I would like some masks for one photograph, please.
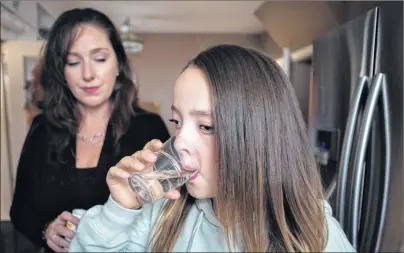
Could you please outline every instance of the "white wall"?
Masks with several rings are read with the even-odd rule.
[[[1,160],[1,216],[1,220],[9,220],[9,215],[8,213],[11,202],[12,191],[10,181],[11,183],[10,176],[9,151],[9,147],[7,141],[8,136],[7,135],[6,120],[5,116],[6,112],[5,103],[4,84],[3,71],[2,64],[0,64],[1,70],[0,69],[1,93],[0,92],[1,98],[0,99],[1,105]]]
[[[27,131],[26,119],[24,109],[25,98],[24,85],[24,56],[29,57],[38,57],[43,41],[6,41],[1,45],[2,57],[4,62],[4,66],[7,72],[3,83],[2,79],[2,98],[1,131],[1,159],[1,194],[2,198],[1,209],[1,219],[8,219],[8,212],[11,200],[11,194],[10,190],[14,185],[14,180],[16,172],[16,168],[19,158],[21,150]],[[8,119],[5,118],[5,111],[3,95],[7,97],[7,109]],[[7,142],[6,130],[5,125],[7,119],[9,126],[9,136],[10,143]],[[8,160],[8,150],[10,153],[10,160]],[[10,169],[12,165],[12,174],[9,173]],[[10,183],[10,177],[13,179]]]

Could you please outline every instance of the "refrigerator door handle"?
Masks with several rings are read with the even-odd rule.
[[[358,248],[358,231],[359,217],[360,203],[362,184],[362,180],[364,173],[364,160],[370,132],[373,115],[381,92],[382,92],[382,100],[384,121],[386,148],[385,150],[386,154],[385,165],[387,185],[384,185],[384,193],[387,194],[389,178],[390,162],[390,123],[389,118],[387,90],[385,79],[385,74],[379,73],[374,77],[371,85],[367,102],[364,110],[363,123],[360,129],[357,148],[354,154],[355,155],[354,162],[354,176],[352,196],[352,209],[350,213],[349,222],[350,226],[347,232],[348,237],[355,248]],[[382,209],[385,217],[387,198],[384,198]],[[383,220],[379,225],[379,233],[383,228]]]
[[[385,225],[387,208],[388,202],[388,198],[390,182],[391,164],[391,125],[390,116],[389,99],[387,87],[387,83],[386,76],[383,74],[381,91],[382,101],[382,110],[384,134],[385,145],[384,150],[385,148],[384,180],[383,189],[381,210],[380,215],[380,221],[377,233],[376,241],[375,252],[380,252],[381,247],[381,243],[383,231]]]
[[[356,87],[349,114],[345,131],[342,149],[341,157],[338,170],[338,177],[334,177],[329,189],[326,193],[326,199],[328,200],[331,196],[335,189],[337,185],[337,181],[338,179],[337,196],[337,202],[336,218],[339,220],[340,224],[343,224],[345,207],[345,202],[346,188],[348,173],[350,157],[355,128],[357,120],[359,109],[361,99],[365,88],[369,82],[369,78],[366,76],[362,76],[358,81]]]

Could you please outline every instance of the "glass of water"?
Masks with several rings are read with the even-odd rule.
[[[201,160],[198,150],[192,145],[185,143],[183,139],[177,139],[175,135],[165,142],[162,148],[155,152],[157,159],[155,163],[145,172],[141,172],[135,173],[128,179],[130,187],[135,191],[139,202],[144,203],[152,203],[164,196],[164,194],[183,185],[199,171],[201,166]]]

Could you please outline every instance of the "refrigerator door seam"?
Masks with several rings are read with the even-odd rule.
[[[342,149],[341,159],[339,164],[338,173],[334,178],[329,189],[326,194],[326,199],[330,198],[335,189],[337,185],[337,181],[338,179],[337,196],[337,204],[336,217],[339,222],[343,225],[344,217],[345,205],[346,185],[348,174],[348,167],[350,159],[351,150],[353,141],[355,128],[357,120],[361,98],[362,98],[365,88],[368,88],[369,79],[366,75],[358,79],[357,84],[353,98],[345,131]]]

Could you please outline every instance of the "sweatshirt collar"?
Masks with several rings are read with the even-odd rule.
[[[196,199],[195,203],[198,209],[202,212],[204,212],[206,219],[212,224],[217,227],[222,227],[221,223],[220,223],[215,214],[213,208],[212,204],[212,200],[209,198],[205,199]]]

